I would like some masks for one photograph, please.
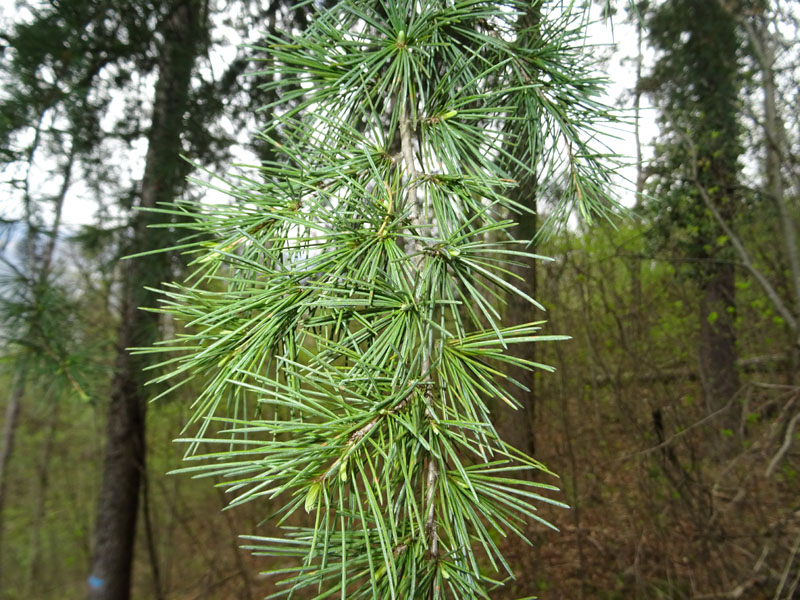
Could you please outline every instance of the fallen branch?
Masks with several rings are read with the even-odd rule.
[[[797,423],[800,419],[800,412],[797,412],[789,422],[786,429],[783,443],[776,454],[772,458],[765,472],[765,476],[770,477],[773,473],[777,466],[791,447],[795,428]]]

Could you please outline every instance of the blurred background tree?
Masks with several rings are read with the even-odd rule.
[[[678,272],[694,279],[702,292],[699,313],[698,357],[708,410],[722,412],[718,420],[720,435],[735,443],[740,419],[739,404],[731,402],[740,387],[734,322],[736,315],[733,251],[730,241],[710,213],[705,200],[715,205],[726,221],[731,221],[743,205],[740,190],[741,123],[738,114],[740,92],[744,76],[740,49],[742,40],[736,29],[735,18],[716,1],[701,3],[673,0],[654,7],[647,19],[648,39],[658,53],[651,73],[642,81],[642,87],[653,94],[659,111],[661,129],[648,183],[649,201],[643,203],[652,224],[650,237],[657,255],[672,255],[680,262]],[[721,438],[714,445],[725,446]]]
[[[117,262],[123,256],[166,245],[168,233],[147,228],[151,215],[137,210],[187,193],[185,178],[191,169],[181,153],[204,165],[227,164],[241,122],[252,119],[250,104],[261,95],[240,75],[247,61],[239,58],[226,62],[213,54],[212,21],[226,34],[246,38],[256,22],[274,28],[284,5],[278,2],[263,6],[242,2],[234,10],[207,2],[118,3],[86,1],[42,5],[18,3],[16,20],[5,35],[2,116],[2,152],[10,199],[3,217],[8,252],[9,293],[4,302],[8,340],[25,352],[8,353],[7,360],[16,364],[7,412],[0,465],[0,516],[26,384],[32,379],[42,384],[42,374],[64,374],[83,401],[89,398],[71,372],[93,366],[114,372],[92,397],[107,415],[107,435],[90,586],[94,597],[127,598],[141,482],[146,481],[144,365],[125,349],[152,343],[158,334],[158,319],[136,308],[151,303],[146,287],[156,285],[181,264],[167,254]],[[115,339],[104,332],[102,355],[73,357],[58,336],[81,340],[82,333],[68,324],[80,313],[71,314],[67,302],[54,303],[55,284],[73,284],[76,278],[103,296],[105,328],[119,328]],[[51,271],[57,239],[69,237],[69,251],[86,260],[84,270],[65,269],[57,283]],[[92,199],[97,203],[94,220],[82,215],[83,229],[63,232],[62,217],[66,198],[83,200],[78,211],[89,211]],[[155,597],[162,597],[158,564],[145,492],[144,515]],[[37,532],[26,586],[36,585],[39,560]],[[32,373],[30,356],[52,360]],[[70,346],[88,350],[94,340],[83,340]],[[302,18],[302,11],[285,16],[287,24]],[[41,177],[48,172],[60,178],[54,191],[52,178]],[[59,410],[41,407],[55,420]],[[86,316],[85,328],[100,315]],[[71,293],[73,305],[85,294]],[[44,474],[50,461],[42,460]]]

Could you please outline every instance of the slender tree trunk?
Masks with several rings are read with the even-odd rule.
[[[27,369],[25,364],[21,362],[14,376],[3,429],[2,447],[0,447],[0,589],[2,589],[2,580],[4,569],[2,553],[4,522],[4,512],[7,489],[7,471],[13,454],[15,438],[21,410],[21,401],[25,394]],[[33,202],[30,189],[34,156],[38,149],[41,139],[42,125],[45,115],[44,111],[39,114],[34,130],[34,138],[27,152],[27,166],[23,189],[24,193],[25,220],[27,227],[25,261],[25,265],[31,274],[36,267],[35,238],[33,224]],[[39,281],[45,282],[57,233],[57,226],[60,221],[60,212],[65,191],[62,191],[56,212],[56,225],[51,242],[48,246]],[[68,188],[68,179],[72,164],[73,155],[71,153],[63,185]],[[29,279],[33,283],[33,276]]]
[[[18,370],[12,384],[12,392],[6,408],[5,422],[3,428],[2,448],[0,446],[0,517],[3,515],[7,492],[7,482],[8,476],[7,472],[14,446],[16,430],[21,410],[21,401],[25,391],[26,376],[24,364]],[[3,520],[0,518],[0,549],[3,547]],[[5,569],[2,560],[2,555],[0,555],[0,582]]]
[[[38,478],[39,488],[36,500],[36,507],[31,527],[31,557],[26,585],[28,597],[31,597],[43,573],[43,566],[41,542],[41,533],[45,519],[46,513],[47,498],[50,480],[50,468],[59,418],[60,413],[58,400],[51,397],[47,399],[52,401],[53,407],[47,417],[47,431],[41,458],[38,469]]]
[[[636,75],[633,106],[634,118],[634,134],[636,153],[636,192],[633,216],[637,223],[641,224],[642,220],[639,213],[644,199],[644,193],[647,180],[647,172],[643,163],[643,158],[641,132],[641,104],[643,93],[642,86],[644,58],[643,44],[644,40],[642,17],[637,10],[632,16],[636,26],[637,36]],[[642,261],[636,256],[626,260],[631,279],[630,293],[633,298],[633,307],[643,307],[641,277]],[[642,318],[637,314],[632,323],[633,336],[637,345],[643,338]]]
[[[634,95],[633,109],[634,115],[634,131],[636,166],[636,192],[634,214],[638,211],[643,198],[647,177],[646,171],[644,168],[641,135],[641,102],[643,94],[642,86],[644,58],[643,45],[643,27],[641,18],[638,14],[633,14],[636,25],[637,37],[637,53],[635,61],[636,67],[636,75],[635,86],[633,91]]]
[[[143,373],[144,359],[131,354],[127,349],[152,345],[157,336],[158,316],[138,309],[155,304],[153,294],[143,288],[157,286],[168,276],[170,259],[164,254],[129,259],[124,263],[122,312],[107,429],[105,456],[88,597],[92,600],[127,600],[130,596],[131,571],[141,484],[145,463],[145,418],[146,398]],[[163,40],[140,202],[142,208],[154,208],[158,203],[172,200],[183,179],[184,168],[180,157],[183,116],[187,109],[191,75],[199,45],[198,38],[203,7],[200,2],[189,0],[174,0],[163,26]],[[147,227],[155,219],[151,213],[137,212],[130,253],[157,248],[165,244],[164,234]]]
[[[761,81],[764,112],[763,129],[766,142],[764,168],[768,192],[776,206],[780,219],[781,231],[789,265],[790,288],[794,297],[793,310],[796,321],[800,319],[800,247],[794,219],[786,199],[786,187],[782,170],[788,158],[788,146],[784,122],[778,109],[775,67],[776,58],[774,41],[771,37],[767,21],[762,17],[755,18],[755,24],[745,20],[744,24],[761,70]],[[795,374],[800,363],[800,329],[796,328],[793,353],[794,368],[791,372]],[[797,378],[794,374],[791,381]]]

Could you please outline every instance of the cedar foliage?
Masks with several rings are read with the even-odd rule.
[[[537,2],[537,20],[522,20],[532,6],[518,2],[342,2],[316,15],[303,35],[269,35],[262,49],[268,56],[264,72],[278,96],[264,139],[273,143],[276,156],[226,188],[232,202],[214,205],[186,201],[160,210],[187,217],[188,238],[177,246],[194,258],[191,277],[165,287],[161,310],[179,320],[184,330],[152,352],[181,352],[161,363],[168,371],[154,380],[173,383],[166,393],[197,378],[203,387],[193,405],[195,434],[187,437],[189,459],[201,463],[184,471],[221,478],[236,505],[256,499],[279,498],[283,537],[250,537],[249,546],[254,552],[283,559],[284,593],[312,586],[318,597],[429,598],[483,598],[513,572],[497,545],[510,532],[523,537],[526,519],[546,522],[537,515],[538,503],[564,504],[550,497],[557,488],[540,477],[552,475],[542,464],[505,443],[496,433],[487,404],[498,400],[522,410],[507,389],[517,383],[503,373],[507,366],[550,369],[508,352],[514,346],[566,338],[541,334],[542,321],[503,326],[502,306],[511,294],[540,306],[515,285],[514,266],[533,255],[510,235],[514,216],[529,209],[508,196],[523,176],[560,190],[563,203],[574,202],[583,214],[606,213],[614,206],[606,191],[609,170],[591,144],[593,125],[607,114],[595,98],[599,84],[582,49],[583,11]],[[293,514],[309,512],[314,525],[297,527]]]

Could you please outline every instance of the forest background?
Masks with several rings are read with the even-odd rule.
[[[626,144],[630,214],[591,226],[576,218],[558,233],[537,239],[536,252],[556,259],[525,272],[527,290],[547,306],[546,315],[523,315],[509,298],[508,316],[522,322],[546,317],[549,331],[573,336],[527,356],[558,369],[524,381],[534,392],[520,396],[525,414],[496,406],[498,426],[509,440],[561,474],[564,499],[573,509],[543,515],[562,529],[558,533],[531,526],[532,548],[508,541],[511,562],[521,576],[507,587],[508,597],[573,598],[794,598],[800,591],[800,499],[799,469],[800,252],[796,232],[800,211],[800,57],[797,9],[791,1],[660,0],[616,7],[615,36],[639,42],[596,49],[599,73],[606,58],[625,59],[621,118],[636,126],[644,103],[660,126],[653,142]],[[250,135],[269,119],[255,109],[274,100],[251,75],[253,50],[231,52],[231,38],[257,42],[260,32],[307,26],[307,12],[286,2],[76,0],[43,4],[22,2],[3,15],[0,110],[3,384],[4,421],[0,451],[0,598],[85,598],[90,570],[104,556],[134,562],[130,585],[134,598],[259,598],[273,591],[274,581],[257,573],[273,566],[239,548],[238,533],[270,534],[262,520],[275,508],[254,502],[225,512],[226,494],[206,481],[165,474],[180,466],[181,450],[172,443],[186,423],[192,392],[188,388],[148,406],[157,389],[144,388],[143,359],[123,349],[151,344],[173,325],[135,308],[155,304],[143,289],[180,275],[182,261],[169,253],[135,263],[120,257],[172,244],[169,231],[147,229],[147,217],[133,208],[209,192],[185,177],[205,175],[178,155],[212,172],[226,172],[236,156],[252,162],[270,157],[269,147]],[[528,199],[542,217],[520,224],[520,237],[534,237],[559,190],[536,190]],[[130,540],[132,551],[96,552],[110,540]],[[80,212],[81,228],[69,225]],[[114,502],[115,489],[128,501]]]

